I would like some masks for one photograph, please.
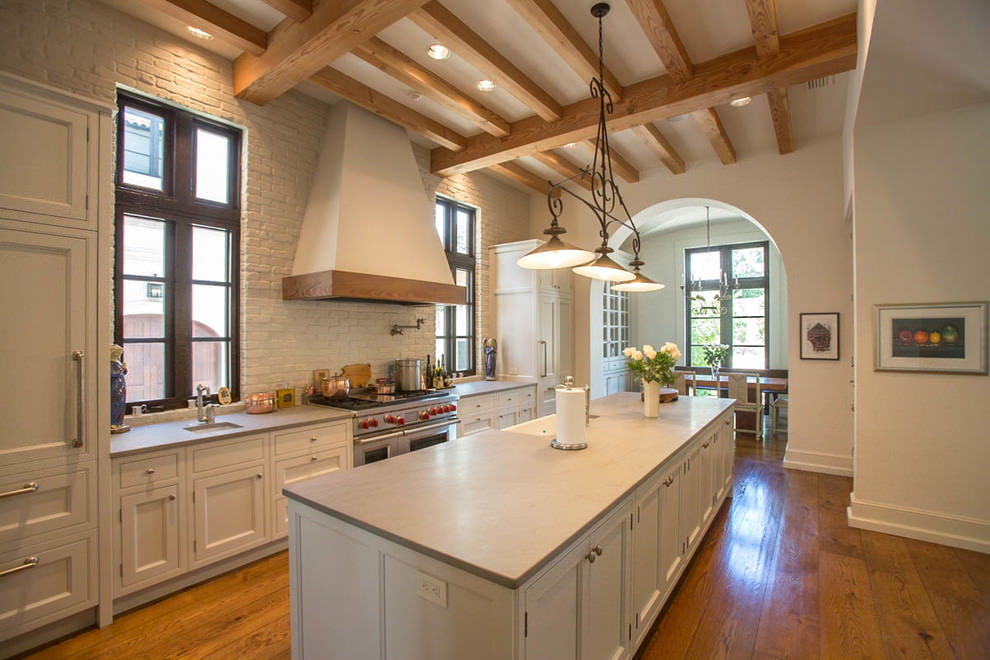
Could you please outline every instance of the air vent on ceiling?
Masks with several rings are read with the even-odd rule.
[[[806,83],[808,89],[813,90],[820,89],[834,84],[835,75],[832,75],[827,76],[811,80]]]

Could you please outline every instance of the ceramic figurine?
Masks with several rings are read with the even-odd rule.
[[[484,340],[485,360],[485,376],[486,380],[493,381],[495,380],[496,366],[496,352],[497,344],[495,339],[490,337]]]
[[[126,405],[126,383],[125,376],[127,372],[126,363],[122,360],[123,350],[121,346],[115,344],[111,345],[111,362],[110,366],[111,372],[111,433],[121,433],[129,431],[130,427],[124,424],[124,417]]]

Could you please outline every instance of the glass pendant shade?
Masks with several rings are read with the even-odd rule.
[[[600,255],[592,263],[585,265],[573,268],[572,271],[577,274],[594,279],[613,282],[627,282],[635,279],[635,275],[622,267],[606,255]]]
[[[595,253],[570,245],[560,240],[558,236],[552,236],[547,241],[517,260],[517,265],[524,268],[533,269],[554,269],[570,267],[590,263],[595,257]]]
[[[612,290],[628,292],[643,292],[656,291],[665,288],[664,284],[655,282],[637,271],[635,273],[635,279],[617,284],[612,287]]]

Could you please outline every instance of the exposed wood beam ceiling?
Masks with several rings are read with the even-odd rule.
[[[760,58],[769,58],[775,56],[780,49],[775,0],[746,0],[746,5],[749,16],[757,53]],[[785,87],[767,86],[767,98],[780,154],[791,153],[794,149],[788,93]]]
[[[855,14],[851,14],[781,38],[780,52],[769,58],[757,58],[752,47],[694,65],[695,77],[676,85],[667,74],[627,86],[622,100],[616,103],[608,122],[609,131],[621,131],[635,126],[726,103],[736,96],[761,94],[769,87],[784,87],[855,69],[857,51]],[[443,175],[468,172],[498,163],[594,137],[599,107],[596,99],[586,99],[565,107],[561,119],[552,123],[529,117],[512,123],[510,136],[498,139],[483,134],[469,137],[465,148],[457,153],[435,148],[431,156],[433,172]]]
[[[284,21],[268,34],[268,49],[260,56],[244,53],[234,61],[234,92],[238,97],[260,104],[267,103],[314,74],[328,64],[362,44],[389,26],[424,4],[427,0],[337,0],[321,2],[309,19],[301,23]]]
[[[599,101],[590,97],[564,106],[445,6],[434,0],[261,0],[286,18],[267,33],[205,0],[141,0],[162,12],[208,31],[218,39],[243,51],[233,65],[233,85],[236,96],[262,105],[306,80],[440,145],[431,154],[431,171],[444,176],[488,167],[536,191],[547,192],[548,181],[514,161],[527,155],[566,178],[575,176],[581,168],[551,150],[575,142],[594,150]],[[623,0],[664,68],[664,74],[623,86],[608,69],[603,80],[615,104],[607,122],[610,134],[630,129],[673,175],[685,172],[685,162],[654,122],[689,113],[724,165],[736,162],[736,151],[715,109],[737,97],[766,94],[779,152],[785,154],[795,150],[787,87],[853,69],[856,63],[856,18],[854,13],[786,35],[779,35],[775,0],[733,0],[745,4],[754,45],[704,62],[692,62],[662,0]],[[512,122],[376,35],[405,18],[446,46],[534,114]],[[597,43],[586,43],[552,0],[499,0],[506,3],[583,80],[598,76]],[[468,136],[332,68],[334,62],[349,52],[442,108],[477,127],[482,132]],[[610,154],[615,172],[629,183],[640,180],[638,170],[612,147]],[[590,189],[590,177],[577,177],[573,183]]]

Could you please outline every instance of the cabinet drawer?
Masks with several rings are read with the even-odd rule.
[[[465,397],[461,398],[458,404],[458,410],[459,416],[466,419],[475,417],[483,413],[487,413],[494,412],[497,408],[497,394],[488,394],[486,395],[481,395]]]
[[[117,476],[119,489],[123,489],[177,478],[179,471],[179,451],[172,451],[142,454],[134,456],[129,456],[113,459],[114,471]]]
[[[510,390],[498,393],[498,413],[500,416],[516,412],[520,408],[520,404],[522,400],[522,395],[520,390]]]
[[[96,467],[94,463],[80,465],[71,473],[63,472],[64,468],[52,468],[35,472],[24,470],[23,475],[16,478],[10,476],[0,479],[0,493],[10,494],[0,499],[0,547],[34,534],[63,530],[76,525],[84,525],[95,522],[95,508],[92,504],[96,497]],[[0,589],[7,588],[0,581]]]
[[[223,467],[227,467],[245,463],[263,461],[265,457],[265,436],[261,435],[202,444],[193,446],[189,449],[193,472],[199,473]]]
[[[299,452],[311,450],[337,444],[347,444],[351,441],[348,435],[348,428],[349,422],[306,427],[301,429],[274,433],[274,456],[282,456]]]
[[[493,411],[490,410],[481,415],[474,414],[469,417],[462,417],[462,421],[459,432],[459,436],[463,437],[489,429],[495,428],[496,422],[496,418]]]
[[[287,485],[347,468],[347,446],[329,449],[298,457],[279,460],[275,463],[274,496],[280,496],[283,488]]]
[[[95,557],[95,533],[91,532],[71,539],[61,539],[37,545],[26,544],[16,550],[0,555],[0,572],[8,571],[0,577],[0,640],[7,639],[95,605],[97,595]]]

